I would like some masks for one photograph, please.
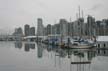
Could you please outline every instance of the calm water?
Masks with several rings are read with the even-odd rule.
[[[0,42],[0,71],[108,71],[108,50],[103,51],[99,51],[83,50],[62,49],[58,47],[52,46],[54,47],[41,44],[32,43],[26,42]],[[89,64],[71,64],[71,62],[84,62],[87,61],[92,62]]]

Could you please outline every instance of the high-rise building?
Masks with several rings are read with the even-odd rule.
[[[96,21],[96,35],[98,36],[101,35],[99,36],[108,35],[108,20],[106,19],[101,20],[103,21]]]
[[[47,35],[51,35],[51,27],[52,27],[49,23],[46,28],[47,28],[46,33]]]
[[[93,16],[88,16],[87,19],[87,24],[88,32],[87,32],[89,36],[94,36],[96,34],[95,31],[95,26],[96,26],[95,22],[95,18],[91,17]]]
[[[60,24],[55,24],[55,34],[61,35],[60,34]]]
[[[73,25],[74,23],[73,22],[69,22],[68,25],[68,34],[69,36],[73,36],[74,32],[73,34],[74,29],[73,31]]]
[[[85,28],[84,19],[82,18],[81,18],[77,19],[77,20],[73,22],[72,26],[73,30],[73,32],[72,32],[74,36],[80,36],[81,37],[85,35]]]
[[[35,36],[35,27],[31,27],[30,30],[30,34],[31,36]]]
[[[73,22],[73,36],[79,36],[79,31],[78,20],[77,20]]]
[[[60,23],[59,21],[60,25],[60,31],[61,35],[66,36],[68,33],[68,22],[64,19],[60,19]]]
[[[96,22],[96,35],[99,36],[102,29],[100,31],[101,26],[101,22],[103,22],[99,20],[97,21]]]
[[[14,40],[22,40],[23,32],[21,27],[17,28],[16,27],[14,34],[13,32],[13,36],[15,36]]]
[[[44,32],[44,29],[43,22],[41,18],[38,18],[37,21],[37,35],[39,36],[43,36],[44,34],[43,30]]]
[[[104,19],[102,20],[103,26],[104,31],[103,29],[104,32],[104,35],[108,35],[108,19]]]
[[[29,36],[30,32],[30,27],[27,23],[24,27],[24,30],[25,36]]]
[[[83,36],[84,34],[84,27],[85,29],[84,24],[84,18],[79,18],[78,21],[79,32],[79,36]]]
[[[44,31],[43,35],[44,33],[44,36],[47,36],[48,35],[47,31],[47,27],[44,27],[43,33]]]
[[[13,35],[18,36],[23,36],[23,32],[21,27],[17,28],[16,28],[14,33],[13,34]]]

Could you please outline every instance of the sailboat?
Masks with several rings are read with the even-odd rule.
[[[78,30],[80,30],[78,34],[79,34],[79,36],[75,38],[71,39],[71,44],[68,46],[71,48],[78,48],[85,49],[90,48],[96,46],[95,44],[94,37],[93,40],[89,39],[86,38],[86,39],[82,37],[82,26],[80,22],[83,20],[83,10],[82,13],[82,18],[80,18],[80,5],[79,7],[79,19],[77,16],[78,21],[77,21],[79,25],[80,29]]]

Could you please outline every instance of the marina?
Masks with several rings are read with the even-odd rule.
[[[0,0],[0,71],[108,71],[108,5],[107,7],[108,0]]]

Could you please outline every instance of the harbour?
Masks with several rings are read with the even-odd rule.
[[[108,0],[0,0],[0,71],[108,71],[108,5],[107,7]]]

